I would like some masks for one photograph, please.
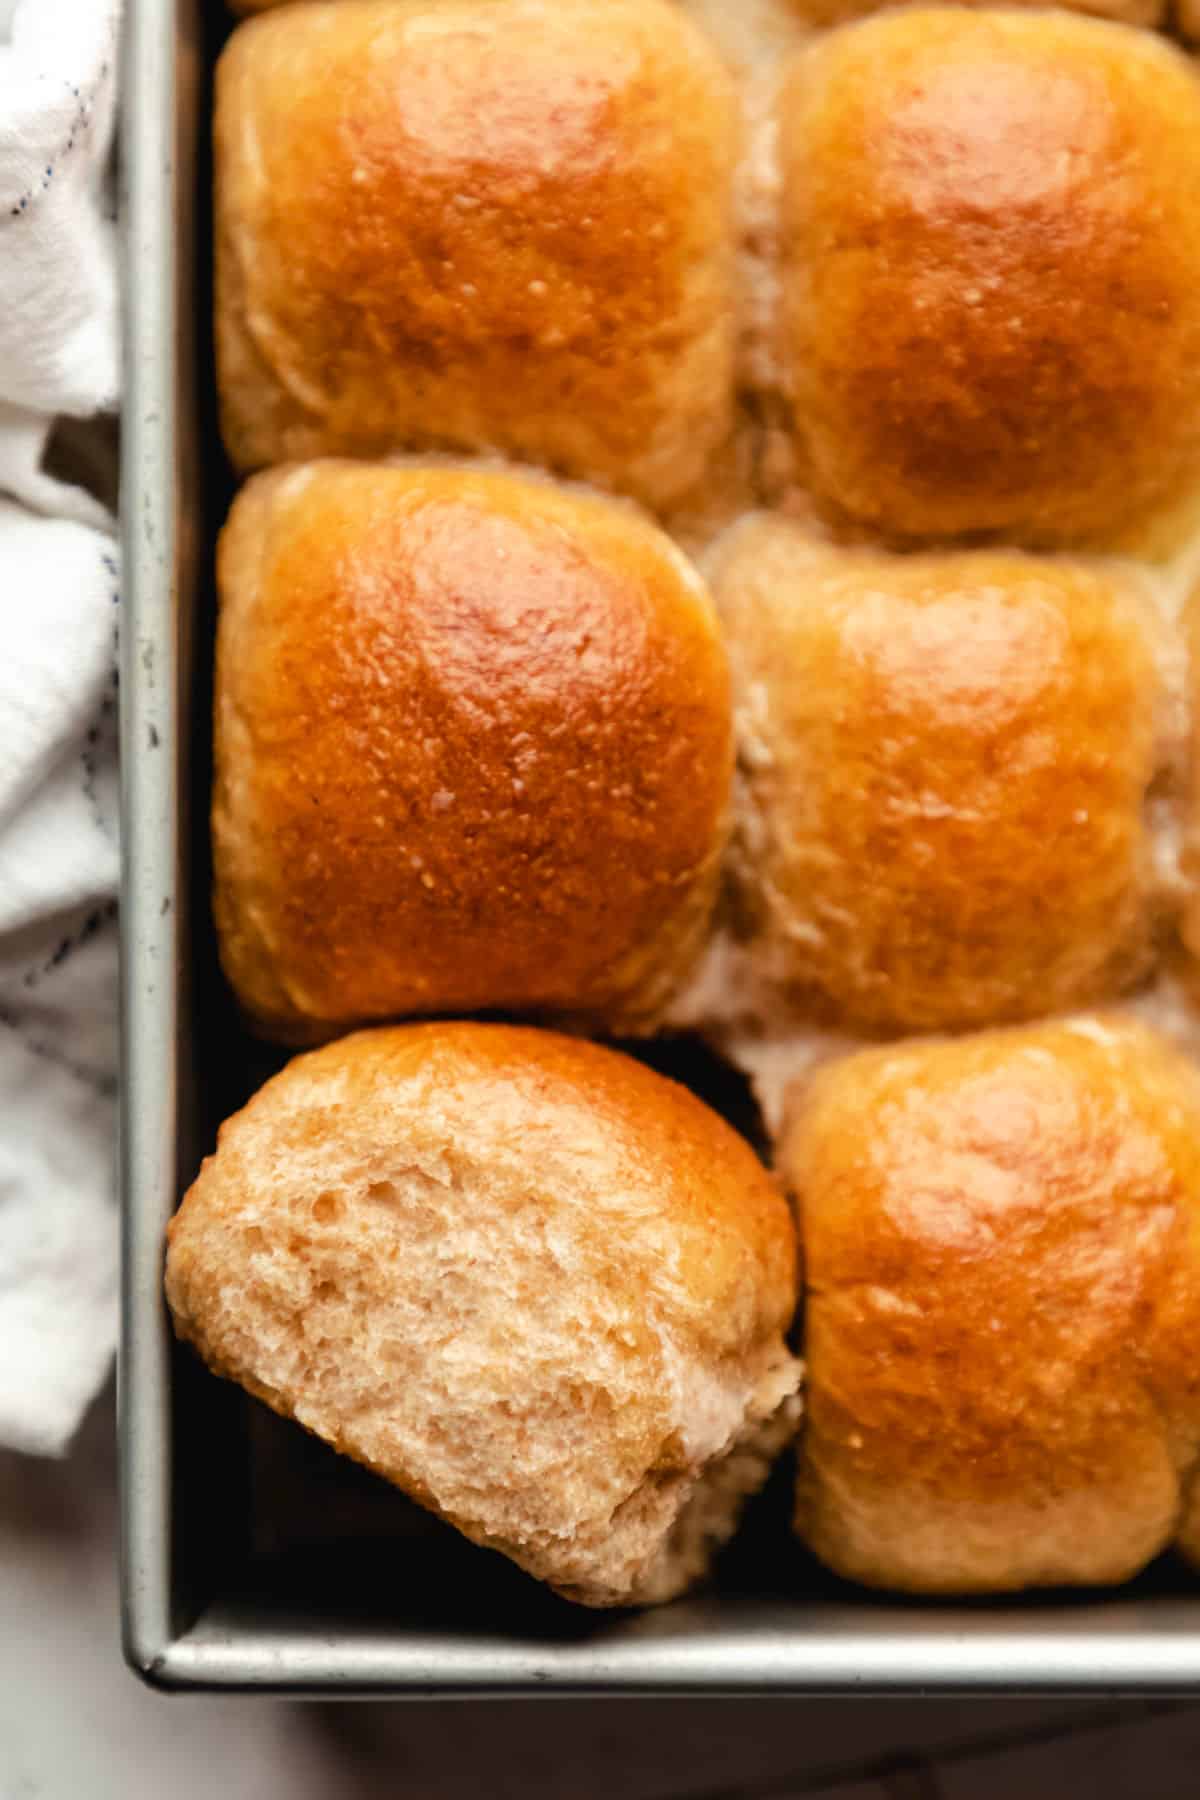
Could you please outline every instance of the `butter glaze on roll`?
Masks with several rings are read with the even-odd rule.
[[[166,1282],[176,1327],[213,1368],[572,1599],[597,1607],[665,1600],[697,1578],[795,1426],[800,1370],[783,1341],[796,1301],[796,1241],[786,1203],[747,1145],[692,1094],[628,1058],[583,1041],[509,1027],[454,1023],[363,1032],[294,1061],[229,1122],[171,1226]]]
[[[1168,739],[1177,714],[1167,697],[1168,632],[1133,578],[1075,562],[997,550],[906,555],[824,546],[788,520],[760,514],[729,535],[714,559],[710,574],[730,646],[740,751],[731,878],[754,983],[801,1018],[867,1032],[973,1026],[1045,1014],[1117,995],[1147,972],[1162,910],[1146,807],[1161,762],[1184,751]]]
[[[611,1029],[645,1029],[689,966],[705,936],[726,834],[733,749],[727,663],[710,597],[684,556],[631,506],[572,493],[544,481],[440,469],[321,463],[256,476],[237,498],[220,543],[213,824],[216,916],[224,968],[246,1011],[265,1034],[301,1043],[377,1017],[493,1010],[578,1016]]]
[[[883,14],[825,36],[796,57],[781,94],[782,195],[781,379],[791,398],[806,480],[827,506],[902,538],[1002,531],[1027,543],[1098,541],[1143,524],[1196,486],[1200,461],[1200,77],[1177,49],[1145,32],[1063,13],[924,8]]]
[[[225,444],[238,469],[323,455],[438,449],[500,452],[629,493],[658,509],[692,489],[732,426],[731,189],[737,114],[732,82],[703,34],[668,0],[344,0],[276,10],[237,29],[219,64],[215,123],[218,371]]]
[[[806,1283],[806,1410],[796,1524],[827,1565],[856,1581],[913,1593],[990,1593],[1031,1587],[1123,1582],[1175,1540],[1193,1557],[1200,1548],[1196,1499],[1200,1422],[1200,1071],[1144,1027],[1112,1020],[1084,1020],[866,1052],[819,1072],[799,1099],[780,1151],[780,1167],[801,1211]]]

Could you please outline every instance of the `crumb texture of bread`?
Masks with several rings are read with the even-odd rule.
[[[239,470],[318,456],[433,448],[500,452],[617,489],[660,509],[689,492],[732,426],[732,186],[738,115],[732,78],[702,32],[665,0],[335,0],[274,11],[237,29],[219,62],[215,122],[218,374],[225,445]]]
[[[220,541],[213,823],[216,914],[224,967],[247,1012],[265,1034],[299,1042],[375,1018],[488,1009],[550,1014],[637,1032],[651,1021],[702,946],[727,833],[733,747],[728,665],[707,587],[670,540],[631,506],[515,476],[329,462],[264,473],[243,488]]]
[[[571,1598],[594,1607],[666,1599],[703,1572],[711,1548],[732,1530],[740,1496],[758,1485],[796,1417],[800,1370],[783,1341],[796,1304],[797,1254],[790,1210],[747,1144],[691,1093],[620,1054],[585,1041],[520,1027],[452,1022],[365,1031],[295,1060],[228,1123],[171,1226],[166,1283],[176,1329],[218,1371]]]
[[[745,1502],[763,1487],[775,1462],[794,1440],[802,1414],[802,1397],[796,1386],[796,1364],[790,1360],[780,1362],[755,1400],[744,1429],[725,1454],[710,1463],[689,1494],[655,1560],[646,1567],[639,1580],[638,1603],[655,1604],[679,1596],[705,1577],[715,1553],[733,1537]]]
[[[744,992],[768,991],[798,1019],[864,1032],[972,1027],[1093,1004],[1132,986],[1150,968],[1159,897],[1146,808],[1175,717],[1163,678],[1168,629],[1129,572],[999,549],[905,555],[821,545],[790,520],[762,513],[731,533],[709,569],[733,664],[739,762],[731,870],[740,930],[757,979]]]
[[[780,98],[782,191],[780,353],[808,484],[827,505],[887,533],[914,539],[998,531],[1035,545],[1106,541],[1194,487],[1200,451],[1200,79],[1191,60],[1154,34],[1053,9],[1020,11],[938,7],[885,12],[825,35],[797,55]]]
[[[1197,1554],[1195,1494],[1200,1425],[1200,1070],[1142,1025],[1113,1017],[1083,1016],[1064,1022],[869,1051],[818,1071],[796,1096],[780,1150],[780,1168],[800,1210],[807,1286],[806,1403],[796,1525],[828,1566],[859,1582],[911,1592],[960,1594],[1125,1581],[1181,1534],[1181,1549]]]

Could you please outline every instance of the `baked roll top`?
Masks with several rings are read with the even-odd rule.
[[[730,647],[739,742],[737,821],[730,864],[740,932],[757,978],[753,984],[794,1016],[866,1032],[973,1026],[1049,1013],[1119,994],[1150,969],[1157,926],[1166,910],[1150,823],[1156,776],[1175,757],[1177,645],[1138,582],[1126,570],[998,550],[910,555],[826,546],[786,519],[761,514],[728,536],[711,573]]]
[[[825,503],[887,532],[913,538],[999,531],[1028,542],[1076,543],[1135,528],[1196,484],[1200,467],[1200,76],[1180,51],[1150,34],[1057,11],[979,11],[947,6],[885,13],[824,36],[796,57],[780,97],[782,177],[780,356],[807,479]]]
[[[631,507],[566,491],[546,481],[443,469],[321,463],[259,475],[240,493],[221,540],[213,819],[216,917],[224,967],[250,1019],[269,1035],[305,1042],[359,1022],[408,1014],[489,1010],[568,1014],[611,1029],[647,1029],[704,941],[726,835],[733,748],[727,663],[710,597],[698,575],[670,541]]]
[[[1195,1499],[1200,1437],[1200,1072],[1142,1025],[1084,1017],[1069,1022],[866,1052],[819,1072],[799,1098],[779,1159],[802,1216],[806,1288],[807,1417],[799,1476],[797,1527],[829,1566],[860,1582],[913,1592],[964,1593],[1124,1581],[1180,1535],[1193,1554],[1200,1545]]]
[[[500,452],[617,488],[659,508],[688,491],[729,429],[732,408],[731,203],[736,107],[731,80],[703,35],[667,0],[345,0],[279,9],[236,30],[219,63],[215,117],[218,371],[225,444],[238,469],[329,454],[437,448]]]

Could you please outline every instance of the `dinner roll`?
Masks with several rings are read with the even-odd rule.
[[[1200,80],[1188,58],[1152,35],[1054,10],[981,12],[955,7],[892,11],[827,35],[797,57],[783,87],[781,378],[790,396],[809,483],[827,505],[903,537],[1001,530],[1038,543],[1101,538],[1147,519],[1197,481],[1200,462]]]
[[[731,877],[743,933],[764,991],[783,997],[794,1014],[865,1030],[929,1029],[1031,1017],[1117,993],[1147,970],[1158,901],[1145,807],[1160,752],[1155,733],[1170,720],[1156,661],[1167,634],[1139,589],[1083,564],[998,550],[914,555],[824,547],[784,518],[760,514],[728,536],[711,574],[733,662],[740,770]]]
[[[225,442],[238,469],[337,452],[360,454],[436,447],[503,452],[629,492],[658,508],[691,489],[729,429],[732,409],[731,188],[736,112],[731,79],[703,35],[669,0],[337,0],[270,12],[236,30],[219,64],[215,115],[218,371]]]
[[[807,1402],[798,1491],[797,1527],[823,1562],[856,1581],[913,1592],[960,1593],[1120,1581],[1133,1575],[1172,1540],[1195,1484],[1200,1436],[1200,1071],[1142,1025],[1087,1019],[865,1052],[819,1071],[804,1094],[781,1147],[780,1166],[800,1205],[807,1286]]]
[[[698,1577],[795,1424],[800,1369],[783,1342],[796,1300],[795,1236],[786,1203],[747,1145],[691,1093],[622,1055],[580,1040],[500,1025],[452,1023],[366,1031],[294,1061],[229,1122],[172,1224],[165,1285],[178,1332],[218,1371],[570,1598],[595,1607],[666,1600]]]
[[[1190,728],[1187,780],[1178,845],[1181,888],[1178,973],[1191,996],[1192,1010],[1200,1014],[1200,582],[1197,582],[1182,611],[1181,634],[1187,649],[1187,697]]]
[[[330,462],[260,474],[238,496],[220,542],[214,796],[215,908],[223,965],[246,1011],[266,1034],[302,1042],[375,1017],[495,1009],[571,1014],[616,1029],[644,1029],[687,969],[704,939],[724,843],[733,752],[727,664],[706,587],[669,540],[629,506],[506,475]]]
[[[1154,27],[1161,24],[1166,10],[1166,0],[1061,0],[1067,9],[1094,14],[1135,26]],[[905,0],[791,0],[798,13],[812,25],[827,26],[858,18],[896,4],[903,4]],[[1008,0],[1009,5],[1043,6],[1046,0]],[[964,0],[968,4],[988,5],[988,0]],[[274,0],[249,0],[249,4],[271,4]]]

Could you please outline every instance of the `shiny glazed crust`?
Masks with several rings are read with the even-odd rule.
[[[787,1205],[746,1144],[691,1094],[622,1055],[582,1041],[521,1028],[455,1023],[366,1031],[294,1061],[227,1124],[171,1226],[166,1287],[176,1326],[214,1368],[572,1598],[596,1606],[666,1598],[703,1571],[713,1544],[731,1531],[742,1494],[759,1485],[795,1414],[799,1370],[782,1341],[796,1301],[796,1244]]]
[[[731,190],[736,118],[732,83],[701,33],[668,0],[440,0],[342,0],[280,10],[237,29],[219,63],[215,120],[218,368],[225,442],[238,469],[329,454],[439,448],[502,452],[666,506],[694,485],[732,425]]]
[[[994,550],[898,557],[868,550],[826,548],[785,519],[760,514],[731,536],[711,571],[733,665],[741,764],[731,866],[743,931],[762,979],[803,1017],[865,1031],[963,1027],[1034,1016],[1114,996],[1148,971],[1157,905],[1145,803],[1155,768],[1156,719],[1162,698],[1154,645],[1162,631],[1143,594],[1082,564]]]
[[[257,476],[238,497],[220,543],[213,826],[216,914],[224,967],[248,1014],[266,1034],[301,1042],[377,1017],[498,1009],[569,1014],[630,1030],[648,1025],[701,946],[711,909],[726,829],[733,750],[727,662],[705,585],[669,541],[631,507],[568,493],[546,481],[439,469],[321,463]]]
[[[1039,543],[1098,539],[1160,507],[1193,476],[1200,449],[1200,82],[1189,60],[1153,35],[1054,11],[989,13],[938,7],[883,14],[826,36],[798,56],[780,98],[783,174],[781,360],[809,480],[828,504],[888,532],[913,537],[1002,530]]]
[[[1142,1026],[1093,1019],[864,1052],[818,1074],[801,1098],[780,1150],[780,1167],[801,1211],[807,1288],[806,1419],[798,1492],[797,1526],[823,1561],[856,1581],[913,1592],[995,1592],[1025,1587],[1118,1582],[1131,1576],[1169,1543],[1182,1523],[1187,1538],[1200,1425],[1200,1071]]]

